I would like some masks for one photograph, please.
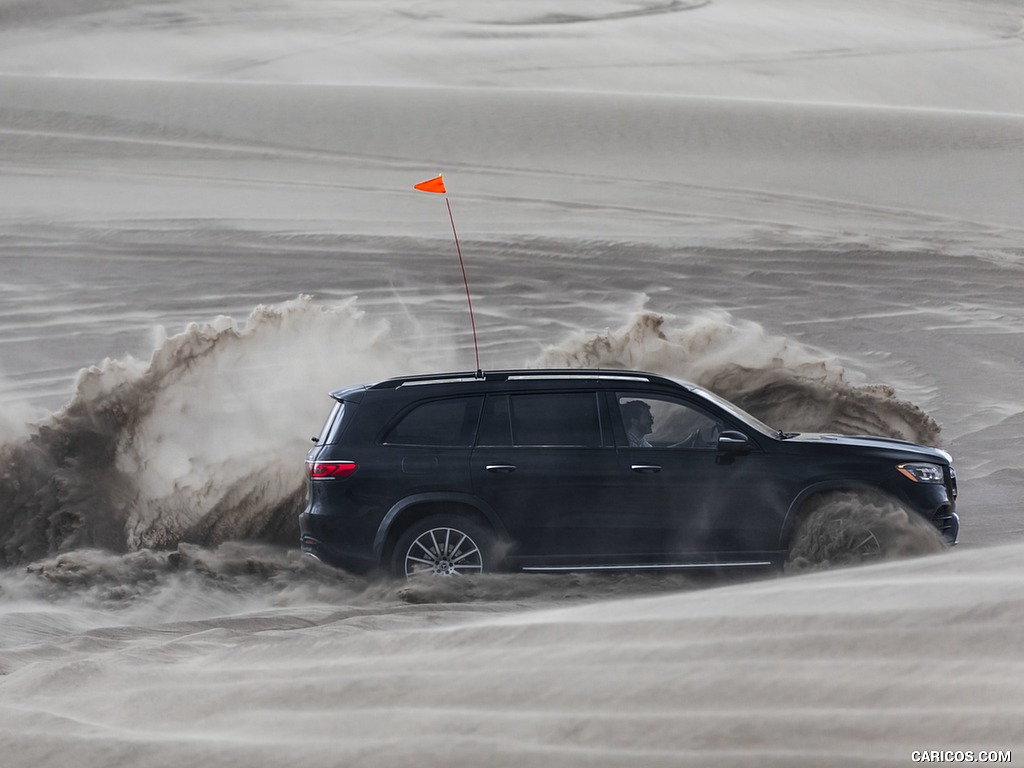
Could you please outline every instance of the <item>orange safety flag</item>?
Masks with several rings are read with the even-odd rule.
[[[441,175],[438,176],[429,180],[414,185],[414,189],[426,192],[442,194],[446,194],[446,189]]]

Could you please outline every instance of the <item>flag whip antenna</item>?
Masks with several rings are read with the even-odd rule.
[[[457,251],[464,284],[471,325],[475,356],[477,378],[483,378],[482,368],[481,368],[477,333],[470,291],[463,258],[450,203],[446,191],[442,176],[440,173],[437,177],[413,186],[417,190],[444,195]]]

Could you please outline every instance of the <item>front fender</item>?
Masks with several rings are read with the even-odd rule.
[[[892,498],[888,493],[878,487],[863,483],[853,483],[849,481],[830,480],[818,482],[802,489],[791,502],[784,518],[777,547],[781,550],[787,550],[792,537],[801,520],[799,512],[806,502],[813,497],[833,493],[867,493]]]

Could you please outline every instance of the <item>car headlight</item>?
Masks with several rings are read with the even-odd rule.
[[[927,463],[905,463],[897,466],[897,470],[906,477],[912,481],[918,483],[927,483],[942,484],[944,480],[943,466],[939,465]]]

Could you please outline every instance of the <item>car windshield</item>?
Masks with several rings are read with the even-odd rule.
[[[771,427],[734,404],[703,388],[694,386],[690,389],[693,393],[714,403],[731,415],[768,436],[779,437],[781,431]]]

